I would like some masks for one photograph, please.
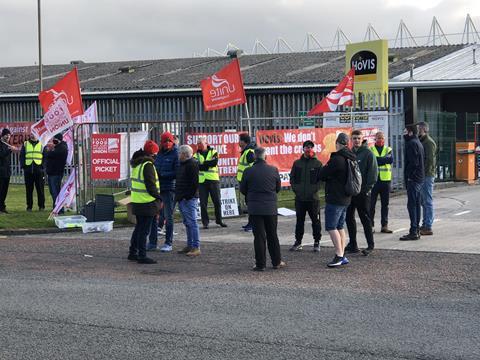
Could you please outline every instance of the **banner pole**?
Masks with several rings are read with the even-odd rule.
[[[245,109],[247,120],[248,128],[248,132],[250,136],[252,135],[251,128],[251,124],[249,111],[248,104],[249,103],[245,102]]]

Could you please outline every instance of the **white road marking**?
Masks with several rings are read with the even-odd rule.
[[[454,214],[454,216],[459,216],[470,213],[471,211],[472,210],[469,210],[465,211]]]
[[[401,232],[402,231],[406,231],[410,229],[407,228],[399,228],[401,229],[394,230],[393,233]]]

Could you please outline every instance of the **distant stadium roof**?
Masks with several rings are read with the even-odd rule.
[[[214,73],[231,60],[227,57],[212,57],[208,58],[192,58],[96,63],[78,63],[78,68],[82,92],[134,92],[199,90],[200,80]],[[319,87],[335,85],[342,77],[345,64],[345,51],[322,51],[316,52],[258,55],[246,55],[239,58],[246,88],[253,88],[267,89],[287,87]],[[416,72],[420,68],[466,47],[466,45],[444,45],[440,46],[400,48],[389,49],[389,78],[401,81],[405,79],[405,74],[409,73],[411,64],[415,64]],[[38,90],[38,67],[34,66],[0,68],[0,96],[5,95],[36,94]],[[44,65],[44,88],[50,87],[74,66],[73,65]]]

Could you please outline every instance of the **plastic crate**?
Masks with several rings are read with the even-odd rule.
[[[113,228],[113,221],[102,221],[98,222],[84,222],[82,225],[82,229],[83,233],[102,232],[108,232],[112,230]]]
[[[58,216],[54,218],[56,226],[61,229],[67,228],[82,227],[82,225],[86,222],[87,218],[81,215],[72,215],[70,216]]]

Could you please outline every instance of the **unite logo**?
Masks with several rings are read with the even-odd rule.
[[[67,105],[72,105],[74,101],[73,96],[68,97],[68,96],[65,91],[59,91],[59,92],[54,89],[45,90],[50,96],[52,96],[53,100],[50,104],[49,107],[50,108],[58,101],[62,101]]]
[[[213,88],[210,90],[210,94],[213,100],[214,99],[221,99],[230,95],[234,93],[235,91],[235,85],[228,82],[228,80],[217,77],[217,75],[213,75],[211,78],[211,83]]]

